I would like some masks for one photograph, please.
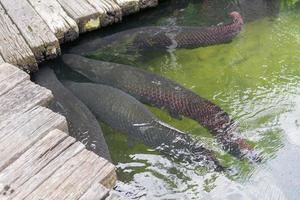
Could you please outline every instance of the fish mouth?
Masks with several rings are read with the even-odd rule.
[[[232,19],[234,23],[237,23],[243,25],[243,19],[240,13],[236,11],[232,11],[234,12],[231,12],[228,14]]]

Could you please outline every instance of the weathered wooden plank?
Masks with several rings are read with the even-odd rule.
[[[65,118],[59,114],[55,113],[48,109],[41,107],[36,107],[32,109],[17,117],[11,118],[0,122],[0,171],[1,171],[18,158],[33,145],[37,141],[42,138],[50,131],[56,128],[67,132],[67,124]]]
[[[118,195],[112,191],[111,191],[108,197],[104,199],[107,200],[122,200],[122,198]]]
[[[101,169],[100,174],[98,178],[99,182],[104,186],[107,188],[113,188],[115,186],[116,182],[116,169],[114,165],[108,162],[105,167]]]
[[[1,64],[5,63],[0,53],[0,64]]]
[[[28,74],[14,66],[7,63],[3,63],[5,64],[0,64],[0,96],[1,96],[13,88],[20,83],[26,80],[30,80],[28,79],[30,78]]]
[[[0,53],[5,61],[19,66],[24,69],[28,70],[33,71],[37,70],[37,63],[33,53],[28,45],[13,22],[12,22],[10,18],[5,12],[4,8],[0,5]],[[3,59],[1,58],[0,58],[1,61]]]
[[[114,23],[118,22],[122,20],[122,12],[121,8],[115,1],[111,0],[87,0],[100,14],[100,25],[103,27],[108,25]]]
[[[85,0],[58,0],[58,1],[62,7],[69,15],[74,20],[75,20],[79,28],[79,32],[81,33],[99,28],[100,26],[100,13]]]
[[[109,194],[109,189],[105,188],[105,187],[98,183],[94,183],[83,195],[84,196],[81,196],[79,200],[92,200],[96,199],[101,200],[106,198]]]
[[[124,16],[127,15],[137,12],[140,10],[140,3],[139,5],[140,1],[141,0],[115,0],[122,9],[122,12]]]
[[[31,194],[35,198],[39,198],[37,197],[42,195],[40,194],[34,194],[36,189],[37,188],[44,182],[50,178],[51,178],[53,174],[61,168],[68,162],[73,159],[78,157],[78,153],[79,155],[84,149],[84,145],[79,142],[76,142],[76,143],[67,148],[58,156],[32,177],[21,185],[16,189],[15,194],[11,195],[11,199],[22,200],[27,196]],[[44,186],[46,187],[42,189],[48,190],[52,187],[52,189],[58,186],[63,181],[65,177],[61,177],[60,182],[59,180],[56,184],[54,183],[53,182],[53,186]],[[73,167],[75,167],[81,163],[79,163],[73,162]],[[77,182],[82,180],[80,178]],[[87,177],[81,177],[82,179]],[[45,199],[49,199],[51,198],[47,198]]]
[[[0,96],[0,122],[5,120],[9,117],[11,116],[16,117],[22,113],[38,105],[46,106],[50,101],[53,97],[51,91],[38,85],[37,85],[30,81],[26,80],[19,84],[11,90],[7,92],[4,95]]]
[[[75,21],[67,15],[67,14],[56,0],[28,0],[29,2],[43,19],[47,24],[52,31],[56,36],[59,39],[60,43],[71,41],[77,38],[79,34],[79,30],[77,25]]]
[[[139,5],[140,9],[143,9],[157,6],[158,4],[158,0],[139,0]]]
[[[24,0],[12,1],[14,0],[0,0],[2,5],[12,20],[16,25],[27,42],[34,54],[38,62],[48,59],[56,57],[60,52],[59,42],[55,36],[51,31],[47,25],[43,20],[28,2]]]
[[[81,197],[96,180],[99,180],[99,173],[101,173],[101,169],[106,165],[107,161],[103,159],[100,159],[97,155],[92,152],[84,150],[72,158],[68,161],[50,177],[45,181],[35,190],[29,195],[25,199],[31,200],[46,199],[66,200],[77,199]],[[59,185],[59,187],[56,186]]]
[[[27,151],[23,154],[14,162],[6,168],[0,173],[0,191],[3,191],[5,187],[9,187],[11,190],[15,191],[13,193],[4,191],[5,192],[0,193],[0,200],[2,196],[8,198],[12,198],[17,192],[23,184],[36,174],[42,169],[50,162],[54,159],[58,157],[70,146],[75,143],[75,139],[69,136],[65,133],[58,130],[52,131],[43,138],[36,143]]]

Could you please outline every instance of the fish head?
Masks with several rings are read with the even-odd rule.
[[[243,19],[240,13],[236,11],[234,11],[228,14],[232,19],[234,21],[232,22],[239,25],[243,25],[244,23],[243,24]]]

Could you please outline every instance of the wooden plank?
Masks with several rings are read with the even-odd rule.
[[[53,97],[51,91],[47,89],[35,84],[32,82],[28,80],[26,80],[19,84],[11,90],[9,91],[5,94],[1,96],[0,97],[0,122],[6,120],[8,117],[13,116],[11,117],[16,117],[22,113],[38,105],[46,106],[50,101]]]
[[[94,183],[86,192],[83,196],[81,196],[79,200],[91,200],[96,199],[101,200],[106,198],[109,194],[109,189],[105,188],[105,187],[98,183]]]
[[[74,20],[75,20],[79,28],[79,32],[81,33],[89,31],[96,29],[100,27],[100,13],[85,0],[58,0],[58,1],[62,7],[69,15]]]
[[[113,0],[87,0],[100,14],[100,24],[102,27],[118,22],[122,20],[122,11],[120,6]]]
[[[14,66],[7,63],[5,63],[0,65],[0,96],[1,96],[13,88],[20,83],[26,80],[30,80],[28,79],[30,78],[28,74]]]
[[[36,61],[33,53],[28,45],[13,22],[12,22],[10,18],[5,12],[4,8],[0,5],[0,53],[5,61],[19,66],[24,69],[28,70],[33,71],[37,70],[37,63]]]
[[[79,35],[79,30],[77,25],[75,21],[67,15],[67,14],[56,0],[28,0],[29,2],[34,8],[37,12],[47,24],[51,30],[56,36],[60,42],[61,43],[67,42],[76,39]]]
[[[0,64],[1,64],[5,63],[0,53]]]
[[[98,178],[102,168],[105,167],[108,162],[105,160],[100,158],[92,152],[84,150],[72,158],[68,161],[50,177],[45,181],[29,195],[24,199],[33,200],[45,199],[68,200],[77,199],[81,197],[90,187]]]
[[[157,6],[158,4],[158,0],[139,0],[139,5],[140,9],[143,9]]]
[[[115,186],[116,182],[116,177],[117,177],[116,173],[116,169],[114,165],[108,162],[104,168],[99,172],[100,174],[98,178],[99,182],[104,186],[107,188],[113,188]]]
[[[65,165],[66,163],[75,158],[79,156],[76,156],[84,150],[84,145],[78,142],[76,142],[76,143],[65,149],[65,151],[63,152],[32,177],[21,185],[19,184],[15,186],[19,186],[18,187],[13,195],[11,195],[11,199],[22,200],[29,195],[33,196],[37,199],[40,194],[36,195],[37,194],[33,194],[38,187],[44,182],[50,178],[51,178],[53,174]],[[61,181],[63,181],[65,177],[61,177],[60,181],[59,180],[56,184],[54,183],[52,187],[58,187]],[[79,163],[73,162],[74,167],[81,163]],[[47,187],[43,189],[48,189],[48,186],[44,186]],[[76,180],[78,181],[76,182],[80,181],[82,180]],[[85,177],[80,177],[83,178],[87,178]]]
[[[7,198],[12,198],[23,184],[36,174],[54,159],[58,157],[70,146],[75,143],[75,139],[70,137],[65,133],[58,130],[52,131],[43,138],[36,143],[27,151],[23,154],[14,162],[6,168],[0,173],[0,191],[3,191],[6,186],[7,189],[7,186],[14,191],[13,193],[9,192],[4,193],[0,193],[0,200],[2,195]]]
[[[115,0],[122,9],[122,12],[124,16],[127,15],[138,12],[140,9],[139,5],[140,0]]]
[[[16,25],[27,42],[34,54],[38,62],[40,62],[46,59],[50,59],[56,57],[60,52],[59,42],[55,36],[51,31],[47,25],[43,20],[26,0],[0,0],[2,5],[12,20]]]
[[[104,199],[107,200],[122,200],[122,198],[114,192],[112,190],[107,198]]]
[[[46,135],[50,131],[56,129],[67,131],[67,124],[65,118],[59,114],[55,113],[48,109],[41,107],[36,107],[32,109],[17,117],[11,118],[0,122],[0,171],[1,171],[18,158],[26,151],[35,143]]]

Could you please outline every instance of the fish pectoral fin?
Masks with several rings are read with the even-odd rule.
[[[181,115],[174,111],[168,111],[170,116],[173,118],[178,120],[182,120],[183,119]]]

